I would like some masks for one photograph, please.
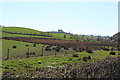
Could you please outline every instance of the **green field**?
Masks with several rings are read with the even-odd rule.
[[[72,48],[70,48],[67,50],[63,48],[59,51],[58,52],[54,50],[48,51],[45,50],[46,47],[50,45],[37,44],[25,42],[12,40],[0,39],[1,42],[2,40],[2,67],[0,67],[0,71],[1,69],[3,72],[3,74],[11,73],[15,75],[28,74],[31,72],[34,73],[36,73],[36,71],[40,71],[41,72],[47,70],[51,70],[55,68],[64,68],[65,65],[73,64],[78,63],[89,63],[99,61],[101,61],[108,57],[115,57],[119,56],[118,51],[116,50],[113,51],[117,54],[115,55],[110,55],[111,50],[109,51],[101,50],[103,49],[97,50],[93,50],[93,53],[89,53],[86,51],[78,52],[76,51]],[[91,37],[89,36],[84,36],[84,39],[82,35],[76,36],[77,35],[73,35],[58,33],[49,33],[36,30],[26,28],[18,27],[4,27],[3,26],[2,31],[11,32],[15,33],[14,34],[2,32],[0,32],[2,37],[31,37],[48,38],[53,38],[57,39],[66,40],[83,41],[83,40],[87,42],[88,41],[90,40],[86,39]],[[28,35],[29,34],[42,34],[40,33],[47,35],[51,35],[51,37],[42,36],[38,36]],[[30,55],[29,57],[25,54],[28,52],[33,52],[36,54],[34,55]],[[82,58],[88,57],[89,56],[92,58],[86,61]],[[51,49],[58,47],[56,46],[51,46]],[[109,48],[105,46],[106,48],[110,49],[113,47],[109,46]],[[75,54],[79,55],[76,57],[72,56]],[[16,48],[12,48],[15,46],[16,46]],[[9,53],[9,58],[7,58],[8,56]],[[16,34],[19,33],[21,34]],[[63,36],[65,35],[66,37]],[[95,36],[94,38],[96,38]],[[95,42],[97,42],[96,40]],[[71,37],[73,38],[70,38]]]
[[[28,28],[18,27],[4,27],[3,26],[2,31],[5,31],[17,33],[30,33],[35,34],[39,34],[43,31],[40,31]]]
[[[21,42],[20,41],[6,40],[3,39],[2,41],[3,45],[2,52],[3,54],[2,55],[3,59],[5,59],[6,59],[7,51],[7,49],[10,49],[10,56],[9,60],[6,60],[2,62],[3,66],[3,72],[12,72],[16,74],[17,75],[19,75],[21,73],[28,73],[30,71],[35,71],[36,69],[37,68],[42,70],[47,69],[49,69],[48,65],[49,66],[52,68],[58,67],[62,66],[61,67],[67,64],[80,63],[86,63],[84,60],[83,62],[83,57],[89,56],[90,55],[92,59],[87,62],[92,62],[93,62],[105,59],[107,57],[116,57],[118,56],[118,52],[116,50],[117,55],[110,55],[108,54],[112,51],[105,51],[101,50],[93,51],[95,52],[91,54],[84,51],[85,52],[74,52],[73,50],[69,49],[70,50],[65,50],[62,52],[46,51],[44,51],[45,56],[41,57],[41,52],[42,46],[46,46],[48,45],[37,44],[36,47],[33,47],[33,43]],[[28,58],[27,59],[25,53],[26,53],[28,48],[30,49],[30,51],[38,53],[36,54],[38,55]],[[76,53],[80,57],[73,57],[72,55]],[[18,47],[15,50],[13,47],[12,49],[13,45]],[[29,66],[31,68],[26,68],[25,66]],[[25,45],[29,45],[30,46],[25,46]],[[65,53],[66,51],[67,53],[67,54]],[[57,53],[56,55],[54,54]],[[7,66],[7,70],[6,68]]]
[[[80,63],[85,63],[82,59],[82,58],[87,56],[90,55],[92,56],[92,59],[87,62],[92,62],[102,60],[106,58],[106,57],[110,57],[109,53],[111,52],[109,51],[94,51],[94,53],[93,54],[85,53],[87,52],[76,53],[79,54],[79,57],[75,58],[77,57],[72,57],[72,53],[65,55],[67,54],[61,54],[63,53],[56,55],[52,55],[40,57],[36,57],[21,59],[16,59],[4,61],[3,61],[2,65],[3,63],[3,68],[8,67],[8,69],[3,69],[3,73],[5,71],[11,71],[17,73],[15,74],[25,73],[23,72],[27,73],[29,71],[27,71],[28,69],[31,70],[35,71],[36,68],[41,68],[41,70],[43,66],[43,70],[47,68],[49,69],[48,66],[50,66],[52,68],[61,66],[61,67],[67,64]],[[119,55],[117,55],[112,56],[111,54],[111,57],[116,57]],[[25,67],[26,65],[30,67],[31,68],[27,68]]]
[[[2,32],[2,37],[35,37],[48,38],[53,38],[66,40],[70,40],[70,35],[66,34],[66,39],[65,37],[64,39],[64,36],[65,34],[55,33],[49,33],[36,30],[27,28],[17,27],[4,27],[3,26],[2,31],[10,32],[19,33],[23,33],[21,34],[13,34]],[[40,34],[47,35],[51,35],[51,37],[41,36],[25,35],[21,35],[23,34],[33,34],[42,35]]]
[[[80,41],[90,41],[90,40],[86,40],[91,38],[92,37],[85,35],[87,36],[83,35],[85,36],[81,35],[71,35],[63,33],[52,33],[44,32],[32,29],[20,27],[3,27],[2,30],[3,31],[17,33],[21,33],[19,34],[13,34],[2,32],[2,37],[33,37],[48,38],[52,38],[64,40],[72,40],[77,41],[75,40]],[[40,34],[45,35],[50,35],[50,37],[43,36],[39,36],[27,35],[28,34],[33,34],[42,35]],[[97,39],[97,37],[93,37],[93,39]],[[66,36],[64,39],[64,34]],[[94,40],[91,40],[91,42],[92,41]]]

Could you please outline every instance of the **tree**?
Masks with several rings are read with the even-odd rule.
[[[64,35],[64,38],[66,38],[66,35]]]
[[[97,36],[97,41],[101,41],[101,36]]]

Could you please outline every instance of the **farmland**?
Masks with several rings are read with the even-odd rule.
[[[2,66],[0,69],[2,69],[3,73],[3,78],[30,78],[80,78],[86,78],[84,77],[91,78],[99,77],[102,78],[107,78],[111,77],[109,74],[113,72],[114,73],[113,77],[115,77],[119,75],[112,71],[117,70],[115,65],[117,65],[120,63],[116,61],[119,59],[119,47],[117,42],[98,40],[99,41],[95,40],[97,38],[96,37],[89,39],[88,40],[88,36],[85,36],[84,40],[80,34],[79,38],[75,37],[76,35],[65,34],[61,33],[51,33],[39,31],[31,29],[18,27],[19,28],[13,27],[4,27],[2,30],[3,35],[2,36],[2,62]],[[94,72],[96,69],[101,69],[95,72]],[[107,69],[110,73],[105,72]],[[84,73],[87,69],[88,73]],[[111,71],[108,69],[112,68],[112,70]],[[75,74],[76,71],[79,74]],[[97,67],[94,68],[93,65]],[[90,73],[90,70],[94,70],[92,71]],[[104,63],[107,62],[107,64]],[[112,65],[114,66],[109,66]]]

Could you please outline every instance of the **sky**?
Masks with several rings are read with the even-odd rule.
[[[93,34],[94,35],[111,36],[118,32],[118,2],[3,2],[2,4],[1,2],[2,8],[2,12],[1,14],[2,16],[1,23],[2,21],[1,25],[7,26],[11,26],[22,27],[30,28],[42,31],[57,31],[58,29],[62,29],[63,31],[72,33],[77,34],[82,34],[89,35]]]

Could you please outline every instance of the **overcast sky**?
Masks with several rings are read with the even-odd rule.
[[[116,2],[6,2],[2,3],[2,25],[7,26],[12,26],[25,27],[34,29],[42,31],[57,31],[58,29],[62,29],[66,32],[69,32],[77,34],[92,34],[106,36],[108,35],[111,36],[116,33],[118,32],[118,3]]]

